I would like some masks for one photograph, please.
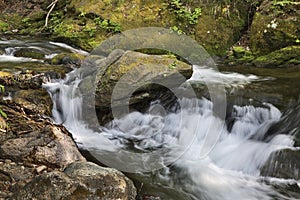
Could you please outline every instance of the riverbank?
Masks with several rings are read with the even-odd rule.
[[[299,67],[299,38],[299,2],[293,1],[287,1],[279,2],[271,0],[243,1],[245,0],[212,2],[206,1],[182,1],[178,0],[166,1],[161,0],[140,2],[136,1],[121,2],[117,1],[105,2],[100,1],[86,2],[73,0],[65,2],[58,1],[49,16],[47,27],[45,21],[49,8],[49,1],[22,1],[12,4],[2,1],[1,5],[0,32],[10,35],[29,35],[36,36],[41,35],[49,37],[56,41],[63,41],[71,45],[90,51],[110,36],[129,29],[152,26],[167,28],[179,34],[186,34],[193,38],[209,52],[218,62],[233,65],[250,65],[264,67],[274,67],[291,65]]]

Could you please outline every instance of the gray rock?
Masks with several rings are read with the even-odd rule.
[[[60,128],[53,125],[48,125],[39,132],[34,132],[30,134],[24,138],[15,138],[9,139],[1,143],[0,152],[2,158],[9,158],[16,162],[23,162],[38,163],[43,164],[47,166],[52,167],[64,168],[69,164],[75,161],[80,161],[85,160],[79,152],[75,144],[71,138]]]
[[[26,110],[28,114],[37,113],[44,115],[51,116],[52,114],[52,102],[51,98],[48,93],[45,89],[39,89],[35,90],[20,90],[16,92],[13,98],[13,101],[19,104],[23,107],[24,107],[26,113]]]
[[[73,163],[65,169],[65,173],[61,172],[55,171],[38,176],[28,183],[11,197],[11,199],[23,199],[21,200],[30,199],[58,200],[65,199],[88,199],[92,200],[97,199],[106,200],[110,199],[111,200],[131,200],[135,199],[136,194],[136,190],[132,182],[121,173],[116,170],[104,168],[89,162],[76,162]]]
[[[264,176],[274,177],[288,179],[294,179],[299,180],[300,178],[300,154],[299,150],[293,150],[285,149],[287,150],[283,150],[273,153],[265,164],[262,168],[261,171],[261,175]]]

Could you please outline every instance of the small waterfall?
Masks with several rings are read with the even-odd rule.
[[[160,105],[159,101],[153,102],[148,113],[133,112],[121,118],[116,119],[97,131],[90,129],[82,117],[83,100],[78,89],[81,79],[79,71],[75,70],[67,75],[66,79],[44,85],[52,96],[53,102],[53,115],[56,122],[64,124],[69,129],[80,148],[96,153],[107,159],[111,157],[117,157],[122,160],[121,150],[126,150],[143,153],[164,149],[170,150],[165,154],[160,154],[163,170],[172,171],[175,167],[176,172],[163,174],[160,180],[169,180],[167,184],[171,187],[177,188],[189,194],[192,199],[228,200],[237,199],[294,199],[277,192],[271,184],[265,182],[265,178],[260,176],[260,169],[273,152],[287,148],[293,149],[294,142],[292,135],[279,134],[267,141],[263,140],[270,126],[280,120],[282,114],[275,106],[266,103],[262,107],[246,106],[234,106],[231,116],[232,120],[231,128],[222,126],[221,119],[213,115],[213,103],[205,98],[199,99],[179,99],[182,108],[169,113],[153,111],[159,109]],[[199,156],[207,131],[212,127],[221,132],[220,137],[212,150],[206,158],[200,158]],[[253,76],[238,75],[238,81],[228,82],[229,85],[244,84],[258,79]],[[282,185],[283,180],[273,178],[272,185]],[[171,167],[164,165],[165,160],[175,160]],[[129,163],[122,164],[134,166],[134,159]],[[226,74],[226,77],[233,77],[238,74]],[[192,80],[197,80],[194,74]],[[297,182],[291,179],[292,184]]]

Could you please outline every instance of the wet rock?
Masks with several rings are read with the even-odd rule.
[[[74,53],[62,53],[58,55],[57,55],[50,60],[51,64],[58,65],[65,65],[71,67],[80,67],[81,64],[85,57],[83,55]]]
[[[294,146],[296,147],[300,147],[300,129],[299,125],[300,113],[300,105],[298,105],[294,103],[294,104],[289,105],[283,113],[282,116],[279,121],[272,125],[267,132],[265,138],[263,139],[268,142],[275,136],[281,134],[289,135],[293,136],[294,142],[295,140]]]
[[[117,171],[118,170],[104,168],[88,162],[76,162],[65,168],[65,173],[57,171],[55,171],[38,176],[31,181],[13,195],[11,199],[34,199],[32,198],[49,200],[62,199],[115,199],[130,200],[134,200],[136,195],[136,191],[131,181],[125,177],[122,173]]]
[[[266,163],[262,168],[261,171],[261,175],[263,176],[267,176],[279,178],[290,179],[294,179],[299,180],[300,178],[300,152],[299,150],[295,150],[285,149],[286,150],[281,150],[272,154]]]
[[[23,57],[37,59],[43,59],[45,56],[45,52],[42,51],[34,48],[19,48],[19,50],[18,48],[14,54],[14,56],[19,57]]]

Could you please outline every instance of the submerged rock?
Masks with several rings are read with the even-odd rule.
[[[14,56],[19,57],[23,57],[37,59],[44,59],[44,58],[46,54],[46,53],[40,50],[33,48],[19,48],[19,50],[18,48],[14,54]]]
[[[34,199],[32,198],[49,200],[68,199],[111,199],[130,200],[134,200],[136,195],[136,190],[132,182],[120,172],[114,169],[104,168],[89,162],[75,162],[67,167],[64,172],[55,171],[38,176],[31,181],[12,196],[12,199]]]

